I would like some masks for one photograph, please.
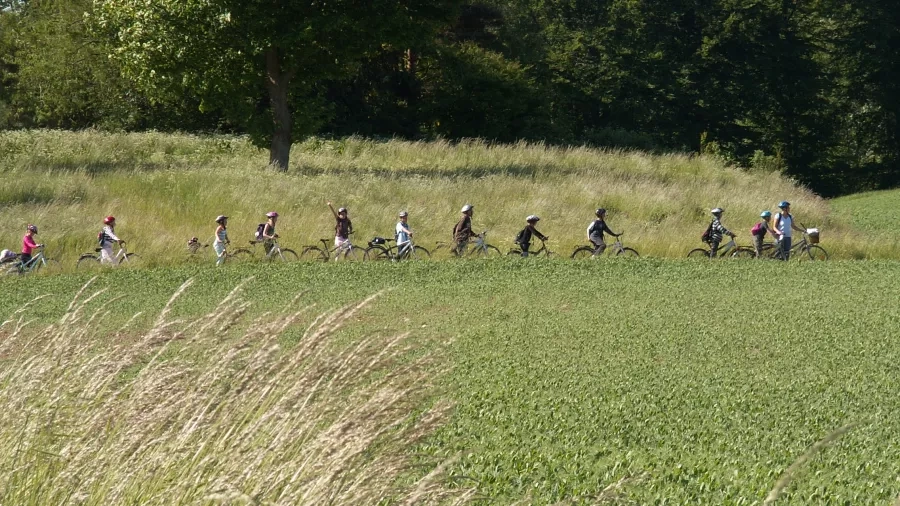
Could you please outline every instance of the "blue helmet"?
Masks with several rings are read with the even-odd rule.
[[[778,207],[783,209],[790,206],[790,202],[786,201],[783,201],[779,203]]]
[[[765,218],[769,218],[773,215],[772,214],[770,211],[766,210],[767,211],[763,211],[760,215],[760,217]]]

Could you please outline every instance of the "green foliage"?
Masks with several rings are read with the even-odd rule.
[[[777,504],[891,503],[899,493],[895,479],[900,470],[892,437],[900,429],[893,367],[900,358],[897,299],[900,268],[896,262],[832,262],[820,264],[735,262],[703,263],[649,259],[576,263],[568,261],[528,262],[503,259],[499,261],[305,265],[185,266],[161,269],[109,271],[96,280],[95,289],[129,290],[125,297],[106,304],[108,328],[117,329],[141,311],[129,328],[134,332],[151,326],[175,289],[188,277],[196,280],[192,290],[173,304],[170,318],[189,318],[211,311],[235,284],[252,276],[244,291],[250,318],[285,307],[302,288],[303,302],[331,308],[383,289],[388,290],[336,337],[350,345],[371,334],[410,332],[424,348],[449,344],[446,360],[453,372],[439,383],[439,396],[456,402],[455,416],[433,437],[407,451],[430,458],[461,457],[451,469],[452,484],[475,487],[494,504],[621,501],[642,504],[759,504],[781,475],[808,448],[846,423],[860,424],[801,468]],[[0,279],[0,290],[17,296],[0,298],[0,315],[9,315],[23,302],[48,293],[27,312],[34,325],[57,320],[87,276],[65,275],[21,280]],[[289,328],[282,342],[295,343],[304,328]],[[777,286],[760,278],[763,273],[779,280]],[[840,279],[841,290],[829,289]]]
[[[831,204],[832,208],[842,221],[851,224],[856,228],[883,240],[891,239],[896,240],[900,235],[900,217],[896,211],[900,206],[900,191],[896,190],[883,191],[855,194],[833,200]]]

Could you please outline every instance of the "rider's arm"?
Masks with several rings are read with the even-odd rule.
[[[353,229],[352,222],[348,217],[347,221],[348,227],[348,234],[352,234],[353,233]]]
[[[537,229],[534,229],[534,233],[543,241],[545,241],[549,238],[548,237],[539,232]]]
[[[263,230],[263,237],[266,239],[273,239],[277,236],[269,231],[273,229],[272,228],[270,224],[266,223],[266,224]]]
[[[120,238],[116,236],[111,227],[107,226],[108,227],[105,227],[104,231],[108,238],[112,241],[120,243],[125,242],[120,239]]]
[[[796,222],[792,219],[791,224],[793,229],[797,231],[802,233],[806,233],[806,229],[797,226]]]
[[[329,201],[328,200],[327,205],[333,214],[334,218],[337,220],[339,219],[338,215],[336,211],[333,207],[331,202]]]
[[[611,230],[605,222],[604,223],[604,231],[615,237],[617,237],[621,234],[617,234]]]

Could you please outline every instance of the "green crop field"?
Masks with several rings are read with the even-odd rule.
[[[99,329],[84,335],[94,348],[84,352],[85,361],[108,346],[115,349],[153,325],[172,294],[189,278],[195,282],[171,305],[168,320],[186,319],[209,312],[243,280],[242,299],[251,303],[236,327],[244,328],[268,311],[272,320],[288,308],[315,304],[312,314],[351,304],[380,291],[381,295],[356,313],[335,334],[334,347],[351,347],[366,337],[410,333],[411,353],[437,356],[425,368],[432,383],[416,402],[451,401],[454,409],[425,438],[401,447],[420,464],[397,476],[423,475],[435,462],[450,461],[441,483],[452,490],[472,488],[490,504],[529,503],[760,504],[780,482],[779,504],[890,504],[900,495],[900,398],[897,394],[900,353],[899,264],[891,262],[770,263],[766,262],[697,262],[664,260],[538,261],[507,258],[494,261],[342,264],[237,265],[216,269],[208,265],[105,271],[82,296],[106,289],[87,306],[105,311]],[[46,294],[0,329],[1,342],[23,342],[21,349],[0,348],[6,373],[1,378],[0,483],[17,483],[20,495],[5,498],[45,498],[71,475],[75,449],[65,444],[79,426],[65,426],[68,403],[80,395],[50,403],[40,395],[39,367],[22,364],[43,364],[62,375],[69,367],[37,354],[24,363],[12,359],[37,346],[21,337],[11,341],[16,321],[28,322],[20,337],[57,323],[88,274],[0,279],[0,316],[9,317],[25,302]],[[83,478],[96,482],[89,505],[107,500],[161,502],[155,494],[175,486],[206,491],[218,476],[237,491],[257,491],[260,502],[279,501],[254,476],[207,469],[207,447],[175,430],[176,452],[156,455],[152,464],[133,456],[131,473],[114,469],[115,458],[100,459]],[[210,336],[183,346],[192,353],[163,353],[160,364],[207,361],[203,349],[217,350],[222,337]],[[280,332],[277,341],[286,351],[303,346],[308,320]],[[32,430],[22,410],[44,419],[59,418],[51,433]],[[144,439],[160,449],[173,445],[162,423]],[[231,455],[238,468],[257,455],[250,447]],[[251,396],[242,399],[248,414],[259,411]],[[121,495],[97,495],[110,482]],[[15,469],[40,469],[27,480]],[[13,394],[34,389],[34,401]],[[184,460],[186,454],[206,455],[204,459]],[[6,382],[21,367],[16,385]],[[231,418],[215,434],[226,434]],[[184,501],[201,499],[184,491]],[[126,405],[133,394],[119,392]],[[264,468],[281,477],[280,467]],[[213,372],[225,364],[207,364]]]

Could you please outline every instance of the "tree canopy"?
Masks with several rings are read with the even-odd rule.
[[[310,134],[464,138],[477,137],[500,141],[531,140],[715,154],[746,168],[784,171],[825,195],[900,185],[899,99],[894,69],[900,65],[900,14],[888,0],[862,2],[770,0],[277,0],[1,0],[0,5],[0,129],[33,126],[247,132],[259,146],[269,146],[272,165],[287,169],[291,142]]]

